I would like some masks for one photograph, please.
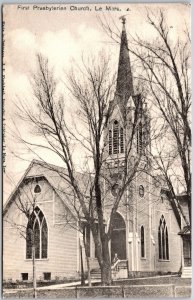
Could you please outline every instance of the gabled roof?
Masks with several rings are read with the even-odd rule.
[[[172,194],[168,188],[166,187],[162,187],[161,190],[161,194],[166,195],[167,199],[169,199],[170,202],[174,213],[175,217],[180,228],[181,228],[181,218],[179,210],[176,204],[176,202],[172,195]]]
[[[71,186],[68,182],[67,171],[65,168],[60,167],[37,160],[33,160],[30,164],[26,171],[5,204],[3,210],[3,214],[5,214],[14,200],[18,190],[25,182],[28,179],[42,176],[41,177],[45,178],[50,185],[72,213],[73,215],[73,209],[72,205],[76,207],[79,210],[80,205],[78,201],[74,196]],[[83,193],[86,194],[88,193],[88,183],[90,179],[89,175],[76,172],[77,180],[78,178]]]

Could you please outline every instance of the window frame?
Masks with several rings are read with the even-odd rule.
[[[34,231],[35,224],[38,223],[39,229],[39,254],[37,258],[36,256],[36,244],[35,247],[35,260],[48,260],[49,237],[49,231],[47,221],[45,215],[41,209],[37,206],[36,206],[34,210],[31,214],[31,217],[34,218],[32,222],[33,222],[33,229]],[[26,234],[25,253],[25,260],[32,260],[32,243],[30,239],[28,241],[27,236],[28,225],[30,221],[29,219],[27,225],[26,230]],[[46,232],[46,257],[43,257],[42,249],[43,249],[42,245],[43,243],[42,239],[43,227],[43,223],[45,223],[46,227],[45,227],[47,231]],[[42,216],[43,216],[41,222],[38,216],[41,212]],[[28,247],[31,247],[30,252],[29,258],[28,256]],[[28,245],[28,243],[31,243],[31,245]],[[37,211],[38,209],[38,213],[37,215]]]
[[[141,259],[146,259],[146,249],[145,234],[145,229],[143,225],[141,225],[140,232],[140,239],[141,253]],[[143,230],[143,239],[142,238],[142,228]],[[142,254],[143,251],[143,256]],[[143,241],[142,243],[142,239]]]
[[[167,224],[165,219],[163,215],[162,215],[159,222],[158,231],[158,257],[159,261],[168,261],[170,260],[169,251],[169,237]]]
[[[34,191],[33,190],[34,194],[40,194],[42,190],[40,185],[37,183],[34,188]],[[39,188],[39,191],[37,193],[35,190],[37,188]]]
[[[25,272],[23,272],[21,273],[22,281],[28,281],[29,279],[29,273]],[[27,275],[27,279],[22,278],[24,277],[22,276]]]
[[[51,281],[51,272],[43,272],[43,280],[46,281]],[[45,278],[49,273],[50,279],[47,279]]]

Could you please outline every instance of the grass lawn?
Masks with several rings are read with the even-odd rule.
[[[169,284],[173,284],[177,286],[191,286],[191,279],[189,278],[183,278],[176,276],[169,277],[165,277],[161,276],[161,277],[144,278],[140,278],[120,280],[114,281],[114,285],[147,285],[154,284],[152,285]]]
[[[61,288],[55,288],[43,290],[37,290],[37,298],[48,298],[52,299],[59,298],[111,298],[120,298],[127,297],[125,298],[146,297],[153,298],[162,297],[191,297],[191,279],[187,279],[173,276],[174,277],[159,277],[136,279],[130,279],[120,280],[114,281],[114,285],[110,287],[106,287],[94,286],[92,288],[84,287],[77,287],[77,290],[75,287]],[[4,298],[32,298],[32,289],[15,290],[6,290],[4,294]]]

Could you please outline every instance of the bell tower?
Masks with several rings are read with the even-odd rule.
[[[109,197],[105,204],[107,211],[116,199],[122,185],[122,180],[128,177],[129,180],[121,199],[117,208],[117,212],[124,219],[123,226],[121,221],[119,227],[114,229],[111,238],[111,255],[113,256],[115,251],[123,259],[128,260],[128,268],[135,271],[139,269],[139,245],[140,227],[137,210],[141,210],[144,204],[146,208],[146,214],[150,215],[147,210],[149,207],[149,199],[147,191],[149,190],[149,180],[146,172],[136,172],[134,177],[133,171],[134,170],[134,163],[138,160],[138,168],[147,165],[147,155],[150,149],[150,119],[148,109],[142,94],[135,92],[126,30],[126,19],[122,16],[122,30],[120,40],[120,50],[119,54],[117,78],[114,97],[110,104],[112,109],[112,113],[106,128],[104,138],[106,147],[105,166],[104,170],[106,175],[105,184],[105,190],[109,193]],[[118,240],[123,236],[121,243],[124,252],[117,248]],[[117,215],[117,221],[121,218]],[[127,175],[124,178],[123,174]]]
[[[146,103],[141,94],[135,94],[134,89],[132,71],[127,38],[126,27],[126,21],[125,17],[122,17],[122,29],[120,41],[120,49],[118,67],[116,87],[114,98],[111,103],[112,109],[112,114],[106,129],[105,135],[107,148],[106,154],[109,165],[117,167],[120,163],[122,166],[122,161],[125,156],[125,152],[131,139],[133,150],[129,152],[134,156],[144,156],[150,145],[150,118]]]

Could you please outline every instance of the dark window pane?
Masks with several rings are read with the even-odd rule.
[[[34,211],[35,211],[37,215],[40,211],[39,207],[35,207]]]
[[[44,274],[44,280],[51,280],[51,273],[50,272],[46,272],[42,274]]]
[[[140,185],[139,188],[139,193],[140,197],[143,197],[144,195],[144,189],[143,185]]]
[[[144,258],[145,256],[145,252],[144,237],[144,228],[145,227],[141,226],[141,257]]]
[[[31,259],[32,257],[32,229],[29,221],[27,226],[26,233],[26,257],[27,259]]]
[[[40,219],[40,224],[41,224],[44,217],[44,216],[41,210],[40,210],[38,215],[39,221]]]
[[[158,241],[159,255],[159,259],[162,259],[162,250],[161,247],[162,249],[161,240],[161,234],[160,227],[159,225],[158,232]]]
[[[22,281],[27,281],[28,279],[28,273],[21,273],[22,279]]]
[[[42,225],[42,236],[41,234],[42,242],[42,258],[47,258],[47,254],[48,242],[48,230],[47,225],[45,220],[44,218]]]
[[[162,228],[162,258],[165,259],[165,249],[164,244],[165,246],[165,241],[164,228]]]
[[[39,185],[36,185],[34,189],[34,193],[40,193],[41,191],[41,189]]]
[[[166,222],[163,215],[162,216],[159,223],[160,224],[158,230],[158,237],[159,255],[159,259],[165,259],[163,260],[169,259],[169,245],[168,236],[168,232],[166,224]]]
[[[168,236],[168,231],[166,226],[166,259],[169,260],[169,249]]]
[[[38,221],[36,219],[34,227],[34,237],[35,253],[35,258],[40,258],[40,229]]]

